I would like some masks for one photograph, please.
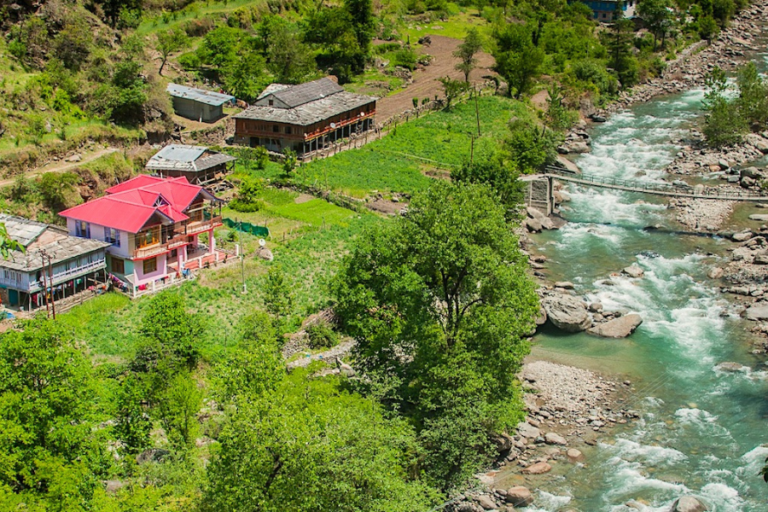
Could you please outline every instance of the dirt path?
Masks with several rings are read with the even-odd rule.
[[[44,173],[53,172],[61,172],[78,167],[98,159],[109,154],[112,154],[120,149],[112,147],[107,147],[87,155],[77,162],[71,162],[61,161],[46,165],[24,174],[24,178],[31,178]],[[4,187],[13,184],[17,178],[13,177],[8,179],[0,180],[0,187]]]
[[[453,79],[463,79],[463,74],[454,68],[458,60],[452,55],[461,43],[460,40],[438,35],[430,35],[432,42],[430,46],[423,49],[425,53],[433,56],[434,58],[431,64],[422,70],[414,72],[414,82],[401,92],[381,99],[377,104],[377,122],[382,123],[394,115],[413,108],[412,99],[434,98],[436,94],[443,96],[442,87],[438,79],[447,76]],[[482,83],[482,77],[492,73],[490,68],[494,63],[493,57],[489,54],[483,52],[477,55],[478,66],[470,75],[470,80],[474,83]]]

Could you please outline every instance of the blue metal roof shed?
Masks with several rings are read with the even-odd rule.
[[[174,109],[178,115],[191,119],[203,122],[210,122],[215,121],[224,116],[223,111],[223,105],[227,103],[235,103],[235,97],[233,96],[171,83],[167,87],[167,92],[172,96]]]

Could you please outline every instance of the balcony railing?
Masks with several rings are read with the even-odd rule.
[[[207,219],[192,222],[188,223],[186,227],[186,231],[187,235],[191,235],[199,233],[205,231],[207,231],[213,228],[222,226],[222,216],[214,216],[213,218]]]
[[[176,234],[174,237],[161,244],[160,243],[136,249],[134,252],[134,258],[141,259],[149,258],[155,256],[165,253],[189,243],[189,238],[187,234]]]
[[[80,275],[102,269],[106,267],[106,263],[105,259],[100,259],[95,261],[75,268],[53,274],[52,279],[49,279],[46,273],[46,281],[49,286],[56,286],[71,279]],[[34,291],[42,290],[43,286],[42,277],[40,281],[30,281],[29,290]]]

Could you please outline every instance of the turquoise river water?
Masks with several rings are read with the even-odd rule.
[[[664,201],[637,194],[573,187],[569,189],[572,199],[563,215],[569,222],[563,229],[536,236],[537,250],[549,257],[548,274],[553,280],[572,280],[578,292],[608,308],[639,312],[645,321],[630,338],[623,340],[598,339],[584,334],[567,335],[548,330],[536,336],[533,356],[588,368],[631,380],[635,389],[625,407],[639,411],[642,418],[603,435],[595,447],[586,447],[587,464],[583,467],[562,463],[539,485],[535,506],[527,510],[552,512],[571,508],[586,512],[641,510],[667,512],[675,498],[685,494],[698,496],[717,512],[768,512],[768,486],[758,475],[768,451],[768,368],[750,353],[748,324],[731,312],[730,303],[718,291],[718,283],[707,278],[707,271],[719,263],[730,241],[670,233],[643,231],[643,227],[660,224],[675,229],[674,210],[667,210]],[[593,152],[576,160],[584,173],[642,180],[660,180],[662,168],[672,160],[679,147],[673,144],[701,114],[701,89],[651,101],[615,116],[592,130]],[[609,275],[635,262],[645,270],[645,277],[636,281],[614,275],[610,285],[604,282]],[[731,360],[751,367],[750,372],[728,373],[715,370],[716,364]],[[768,54],[755,55],[764,72],[768,67]],[[634,499],[636,509],[625,506]]]

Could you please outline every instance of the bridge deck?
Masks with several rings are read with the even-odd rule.
[[[768,196],[751,194],[739,191],[729,192],[710,188],[704,193],[697,193],[695,189],[691,190],[673,185],[653,184],[635,181],[575,174],[558,168],[549,167],[544,174],[533,175],[529,178],[541,177],[553,179],[589,186],[631,192],[643,193],[661,196],[698,199],[756,202],[768,202]]]

